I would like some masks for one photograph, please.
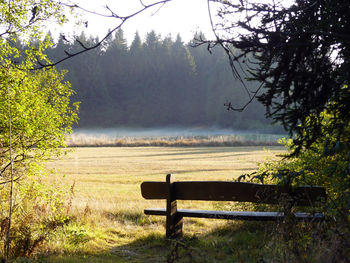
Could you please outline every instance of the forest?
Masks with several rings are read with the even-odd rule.
[[[166,262],[286,262],[291,263],[350,262],[350,18],[349,0],[333,0],[286,1],[208,0],[208,10],[215,39],[208,40],[200,33],[194,34],[194,40],[185,43],[180,36],[162,36],[151,30],[143,39],[137,32],[131,42],[127,41],[121,28],[124,23],[143,12],[157,10],[172,0],[139,1],[138,9],[122,15],[108,6],[104,7],[107,17],[115,21],[115,26],[101,39],[81,33],[71,37],[63,34],[53,37],[46,31],[51,25],[68,26],[70,21],[87,29],[88,21],[77,21],[80,12],[90,12],[73,0],[0,0],[1,19],[0,30],[0,262],[5,263]],[[140,195],[141,182],[163,182],[166,174],[175,175],[177,181],[201,181],[213,185],[220,181],[233,181],[247,185],[252,183],[273,188],[254,194],[260,204],[204,202],[179,202],[180,208],[221,212],[249,210],[252,215],[262,211],[279,211],[276,222],[227,222],[194,218],[187,221],[183,239],[166,240],[166,219],[150,216],[143,210],[151,204]],[[214,145],[158,147],[82,147],[67,148],[68,140],[75,127],[161,128],[216,127],[240,130],[278,131],[281,127],[269,125],[269,121],[279,123],[292,139],[279,140],[284,146],[261,147],[253,146],[218,147]],[[165,195],[170,197],[166,206],[171,208],[167,218],[178,219],[182,217],[171,195],[179,184],[168,184]],[[314,202],[305,191],[299,192],[300,186],[304,189],[315,187],[326,194]],[[302,210],[311,221],[297,222]],[[150,201],[164,208],[164,199]],[[261,204],[272,199],[272,206]],[[281,197],[270,198],[279,192],[281,188]],[[230,197],[240,195],[234,190]],[[306,196],[307,203],[298,202]],[[304,208],[304,204],[311,205],[309,210]]]
[[[137,33],[129,46],[122,29],[118,29],[102,46],[61,63],[58,67],[67,71],[66,79],[70,82],[75,93],[72,100],[81,102],[78,127],[90,128],[105,127],[216,127],[240,130],[256,130],[260,132],[280,132],[280,127],[270,125],[270,121],[265,119],[263,106],[255,102],[242,113],[229,111],[223,105],[228,102],[235,106],[240,107],[248,101],[249,97],[241,82],[233,77],[225,52],[219,48],[214,48],[209,53],[206,46],[194,47],[195,40],[185,44],[179,35],[174,38],[170,36],[162,37],[154,31],[147,33],[144,40]],[[68,41],[62,34],[54,46],[46,51],[51,59],[55,61],[66,55],[81,49],[81,44],[76,40]],[[83,31],[77,39],[86,46],[91,46],[98,42],[98,38],[86,35]],[[201,37],[205,38],[202,33],[195,33],[194,39]],[[245,82],[247,87],[256,85],[256,83]]]

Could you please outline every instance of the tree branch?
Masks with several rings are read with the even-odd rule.
[[[71,7],[78,8],[86,12],[105,17],[111,17],[120,20],[120,23],[111,30],[99,41],[95,45],[88,47],[83,44],[80,40],[76,39],[77,42],[81,45],[83,49],[79,51],[72,53],[65,51],[66,56],[52,63],[44,63],[38,60],[38,67],[31,69],[34,70],[45,68],[50,68],[55,66],[71,58],[81,54],[97,48],[116,31],[121,28],[124,23],[130,19],[154,7],[160,6],[159,7],[156,12],[168,2],[173,0],[164,0],[162,1],[158,1],[151,4],[145,5],[142,2],[142,8],[136,11],[129,15],[125,16],[119,16],[115,13],[106,5],[106,9],[110,11],[112,15],[107,15],[94,12],[95,11],[90,11],[79,6],[75,4],[70,6]]]

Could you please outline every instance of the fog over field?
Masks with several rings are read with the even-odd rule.
[[[224,136],[234,136],[243,140],[262,141],[276,141],[281,138],[286,137],[284,134],[276,134],[262,133],[258,131],[239,131],[231,129],[219,128],[214,127],[210,128],[204,127],[194,127],[190,128],[180,127],[175,127],[145,128],[127,128],[92,128],[88,129],[78,128],[74,129],[73,135],[76,136],[101,137],[113,139],[118,138],[165,138],[169,139],[184,138],[191,138],[202,137],[206,138]]]

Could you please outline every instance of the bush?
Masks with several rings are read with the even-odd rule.
[[[69,200],[69,191],[64,190],[63,188],[55,184],[50,185],[46,183],[42,183],[40,177],[36,176],[35,178],[28,178],[16,186],[17,191],[14,197],[16,201],[15,208],[12,217],[10,244],[11,249],[10,254],[12,258],[18,258],[31,257],[40,246],[51,237],[56,230],[68,223],[70,219],[67,213],[68,211],[67,206],[64,200]],[[5,240],[7,232],[8,218],[2,218],[1,223],[0,239]],[[8,197],[6,192],[2,192],[2,197],[5,201]],[[4,255],[5,251],[0,246],[0,254]],[[2,207],[2,212],[4,212],[4,207]]]
[[[28,70],[2,67],[0,71],[0,201],[0,256],[8,262],[10,256],[17,257],[30,256],[38,246],[44,242],[52,231],[64,221],[63,206],[64,194],[56,185],[46,186],[42,179],[45,169],[43,163],[53,156],[58,156],[64,152],[65,140],[71,132],[71,125],[77,121],[77,105],[70,102],[70,98],[73,92],[69,83],[64,82],[64,74],[53,69],[36,71],[32,72]]]
[[[295,262],[345,262],[349,259],[350,253],[350,218],[349,214],[350,210],[350,154],[349,139],[347,136],[341,137],[335,137],[329,128],[328,116],[325,115],[322,135],[309,148],[302,151],[296,156],[292,155],[293,151],[293,140],[283,140],[282,143],[286,146],[288,153],[282,160],[267,162],[261,165],[257,174],[252,179],[256,181],[273,182],[279,184],[289,185],[290,187],[304,185],[316,185],[324,187],[327,193],[327,200],[323,203],[321,208],[326,217],[326,221],[321,224],[313,224],[312,226],[305,223],[297,224],[292,221],[279,226],[275,240],[275,251],[284,261]],[[348,134],[350,129],[350,125],[347,125],[344,134]]]

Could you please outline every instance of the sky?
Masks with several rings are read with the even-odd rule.
[[[173,0],[160,8],[155,7],[128,20],[122,27],[129,44],[132,42],[136,31],[138,31],[143,40],[146,33],[152,30],[164,37],[170,34],[174,38],[180,34],[184,42],[188,42],[192,39],[195,32],[202,31],[207,38],[211,38],[212,35],[207,5],[207,0]],[[142,7],[139,0],[77,0],[81,6],[89,10],[101,13],[108,14],[109,11],[104,8],[106,5],[117,14],[121,16],[128,15]],[[80,17],[83,20],[87,20],[88,24],[87,28],[83,27],[84,30],[88,35],[99,36],[100,38],[106,34],[110,28],[114,28],[120,22],[113,18],[101,17],[84,12]],[[68,31],[72,34],[79,34],[82,28],[76,29],[71,29],[74,27],[70,26],[63,29],[57,29],[66,33]],[[143,0],[144,4],[155,2],[155,0]]]

